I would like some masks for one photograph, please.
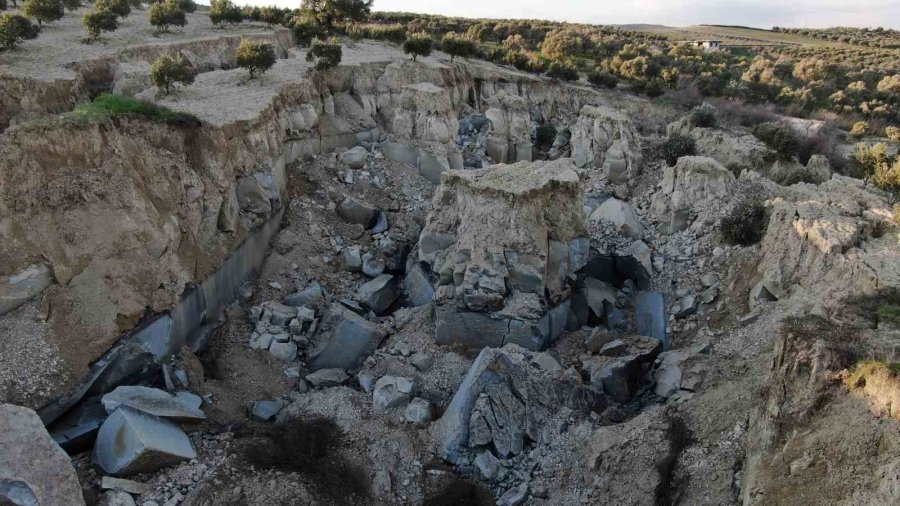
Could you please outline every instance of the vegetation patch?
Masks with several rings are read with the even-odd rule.
[[[667,165],[674,166],[680,157],[685,156],[693,156],[696,152],[696,146],[693,138],[686,135],[676,134],[668,138],[661,146],[662,155],[666,161]]]
[[[761,241],[768,225],[769,217],[768,213],[762,202],[751,200],[746,200],[736,205],[723,219],[721,225],[721,230],[725,241],[730,244],[735,245],[747,246],[755,244]]]
[[[201,121],[191,114],[175,111],[149,102],[114,94],[102,94],[91,102],[82,104],[70,112],[47,119],[41,119],[22,125],[26,127],[47,127],[69,125],[87,125],[107,122],[118,116],[140,116],[158,122],[182,126],[196,127],[200,125]]]

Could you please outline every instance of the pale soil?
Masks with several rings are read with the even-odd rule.
[[[136,46],[166,44],[191,41],[228,35],[243,35],[270,34],[274,31],[263,23],[247,22],[224,29],[213,26],[207,13],[198,12],[186,15],[188,25],[184,29],[174,28],[168,33],[158,34],[150,24],[147,9],[133,9],[129,16],[120,20],[118,29],[113,32],[104,32],[100,41],[90,44],[80,42],[86,35],[82,22],[83,15],[91,9],[84,7],[71,12],[67,11],[62,20],[44,24],[41,33],[36,39],[23,42],[16,50],[0,53],[0,76],[7,75],[48,81],[58,79],[73,79],[77,75],[72,69],[73,64],[103,57],[114,56],[124,49]],[[14,8],[6,12],[17,12]]]

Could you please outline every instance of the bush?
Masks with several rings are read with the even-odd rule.
[[[890,126],[885,128],[885,133],[886,137],[895,142],[900,142],[900,127]]]
[[[254,42],[249,39],[243,39],[236,51],[235,56],[237,65],[248,69],[250,75],[250,79],[253,79],[257,73],[263,73],[272,67],[276,60],[274,48],[271,44],[266,43]]]
[[[717,124],[717,112],[715,108],[708,104],[703,104],[692,109],[689,120],[691,125],[695,127],[714,128]]]
[[[125,18],[131,13],[131,7],[128,0],[95,0],[93,10],[107,10],[120,17]]]
[[[163,3],[158,3],[151,6],[149,12],[149,17],[151,25],[156,27],[163,32],[167,32],[171,26],[177,26],[182,27],[186,25],[186,17],[185,13],[181,8],[177,0],[167,0]]]
[[[553,61],[547,70],[546,75],[551,78],[560,79],[567,81],[576,81],[579,77],[578,72],[574,65],[557,61]]]
[[[467,58],[475,54],[477,48],[474,42],[453,32],[449,32],[443,36],[441,43],[442,50],[451,56],[451,63],[456,56]]]
[[[187,85],[193,83],[196,75],[196,71],[190,63],[182,54],[178,54],[175,58],[169,55],[163,55],[156,59],[151,68],[151,82],[166,94],[170,93],[172,86],[176,83]]]
[[[342,58],[342,49],[340,44],[335,41],[327,42],[320,40],[314,40],[307,52],[306,59],[310,62],[315,62],[315,69],[321,71],[336,67],[338,66]]]
[[[890,162],[886,151],[887,147],[882,143],[874,144],[870,146],[862,143],[858,143],[848,166],[848,173],[853,177],[861,179],[866,183],[878,173],[886,171]]]
[[[690,156],[696,153],[695,141],[691,136],[677,134],[669,137],[662,145],[661,150],[667,165],[674,166],[679,158],[683,156]]]
[[[65,10],[72,11],[76,10],[82,6],[81,0],[61,0]]]
[[[418,56],[423,56],[427,57],[432,51],[433,40],[425,33],[418,33],[410,36],[403,44],[403,53],[412,55],[413,62],[414,60],[415,62]]]
[[[291,27],[294,35],[295,43],[300,46],[307,46],[316,38],[324,35],[324,29],[318,24],[306,21],[299,17],[295,17],[292,21]]]
[[[23,41],[36,38],[39,32],[39,27],[33,24],[24,16],[17,14],[13,14],[5,13],[0,19],[0,50],[10,50]]]
[[[587,81],[594,86],[599,87],[605,87],[611,89],[616,87],[618,80],[613,74],[606,70],[603,70],[599,68],[596,68],[587,74]]]
[[[237,24],[243,22],[243,14],[240,8],[234,5],[228,0],[210,0],[210,9],[209,13],[210,19],[213,24],[224,28],[225,24]]]
[[[864,121],[859,121],[854,123],[850,131],[850,135],[856,138],[862,137],[867,134],[869,129],[868,124]]]
[[[544,123],[536,128],[535,143],[538,148],[544,150],[549,149],[556,138],[557,130],[551,123]]]
[[[181,10],[187,13],[194,13],[197,9],[197,4],[192,0],[178,0],[178,4]]]
[[[664,95],[664,87],[662,82],[658,79],[654,79],[646,83],[643,90],[646,95],[651,98],[655,98]]]
[[[782,159],[789,160],[798,154],[801,143],[801,139],[788,125],[772,122],[766,122],[758,125],[753,128],[753,134],[770,148],[777,152]]]
[[[729,244],[747,246],[758,243],[763,237],[768,223],[768,214],[762,203],[757,201],[745,200],[734,207],[729,214],[724,217],[721,224],[721,230],[725,241]]]
[[[23,11],[26,16],[37,20],[39,27],[45,22],[52,22],[61,19],[64,15],[64,9],[61,0],[25,0],[23,7]]]
[[[330,32],[333,27],[336,23],[344,23],[356,21],[362,21],[369,17],[373,0],[302,0],[301,5],[301,11],[308,18],[325,27],[326,31]]]
[[[900,195],[900,156],[891,164],[883,163],[876,167],[875,171],[872,177],[872,181],[876,187],[885,191],[891,195],[891,202],[895,201]]]
[[[99,10],[95,9],[83,15],[82,23],[88,33],[88,41],[96,41],[100,36],[101,32],[110,32],[115,31],[118,27],[117,15],[106,9]]]

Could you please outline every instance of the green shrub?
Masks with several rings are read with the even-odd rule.
[[[613,74],[606,70],[596,68],[587,74],[587,81],[594,86],[599,87],[604,87],[612,89],[616,87],[618,80]]]
[[[223,27],[227,24],[237,24],[243,22],[243,14],[240,8],[234,5],[228,0],[210,0],[210,9],[209,14],[211,22],[215,25]]]
[[[692,109],[689,120],[691,125],[695,127],[712,128],[717,125],[717,112],[715,108],[708,104],[703,104]]]
[[[876,187],[885,191],[891,195],[891,202],[896,201],[900,194],[900,156],[891,164],[884,163],[877,166],[873,175],[872,180]]]
[[[327,42],[320,40],[314,40],[307,52],[306,59],[310,62],[315,62],[315,69],[321,71],[337,67],[342,59],[342,46],[336,41]]]
[[[64,8],[61,0],[25,0],[23,7],[23,11],[26,16],[37,20],[39,27],[45,22],[52,22],[61,19],[64,15]]]
[[[107,10],[120,17],[125,18],[131,13],[131,7],[128,0],[95,0],[93,10]]]
[[[263,73],[272,67],[276,61],[276,57],[273,45],[267,43],[255,42],[249,39],[243,39],[236,51],[235,56],[237,65],[248,69],[251,80],[259,73]]]
[[[151,25],[156,27],[162,32],[167,32],[171,26],[177,26],[182,27],[186,25],[186,17],[185,13],[180,6],[178,0],[166,0],[165,2],[152,5],[149,10],[149,18]]]
[[[181,53],[174,57],[166,54],[161,56],[154,61],[151,70],[151,82],[166,94],[170,93],[172,86],[176,83],[187,85],[193,83],[196,75],[196,71],[190,63]]]
[[[787,125],[774,122],[766,122],[755,126],[753,129],[753,134],[770,148],[774,150],[782,159],[789,160],[798,154],[801,144],[801,138]]]
[[[546,75],[551,78],[560,79],[567,81],[574,81],[579,78],[579,74],[575,66],[568,63],[557,61],[553,61],[549,66],[546,72]]]
[[[653,79],[646,83],[643,90],[646,95],[651,98],[655,98],[660,96],[664,94],[664,87],[662,81],[658,79]]]
[[[187,13],[194,13],[197,9],[197,5],[194,0],[178,0],[178,4],[181,10]]]
[[[29,19],[22,15],[5,13],[0,19],[0,50],[8,50],[12,49],[23,41],[36,38],[40,31],[39,27],[31,23]]]
[[[117,14],[105,9],[99,10],[95,9],[83,15],[82,23],[88,33],[88,41],[96,41],[100,36],[101,32],[110,32],[115,31],[118,27]]]
[[[117,116],[138,116],[159,122],[183,126],[196,126],[200,124],[197,118],[189,114],[179,112],[148,102],[113,94],[101,94],[91,102],[80,105],[70,112],[54,117],[38,119],[23,126],[35,128],[58,125],[79,125],[100,123],[108,121]]]
[[[721,230],[725,241],[729,244],[747,246],[758,243],[763,237],[768,223],[768,214],[762,203],[758,201],[745,200],[734,207],[729,214],[724,217],[721,223]]]
[[[662,154],[668,166],[674,166],[680,157],[685,156],[690,156],[696,154],[696,147],[694,139],[691,136],[677,134],[669,137],[662,145],[661,148]]]
[[[422,32],[423,33],[412,34],[403,44],[403,50],[405,54],[410,54],[415,62],[418,56],[428,57],[432,51],[433,41],[426,33]]]
[[[291,27],[293,32],[295,43],[300,46],[308,46],[315,38],[323,36],[325,33],[324,29],[318,24],[304,20],[298,16],[292,19]]]
[[[467,58],[475,54],[477,48],[474,42],[453,32],[449,32],[441,39],[441,46],[442,50],[451,56],[451,63],[456,56]]]
[[[81,0],[61,0],[65,10],[72,11],[76,10],[82,6]]]
[[[887,304],[878,308],[877,313],[878,321],[897,327],[900,327],[900,305],[892,304]]]

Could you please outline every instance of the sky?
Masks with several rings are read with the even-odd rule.
[[[723,24],[770,28],[774,26],[818,28],[836,26],[877,27],[900,29],[900,0],[684,0],[426,0],[375,0],[374,11],[399,11],[472,17],[535,19],[602,24],[661,24],[669,26],[685,26],[697,24]],[[239,4],[248,3],[258,5],[277,4],[284,7],[297,7],[301,0],[234,0]]]

